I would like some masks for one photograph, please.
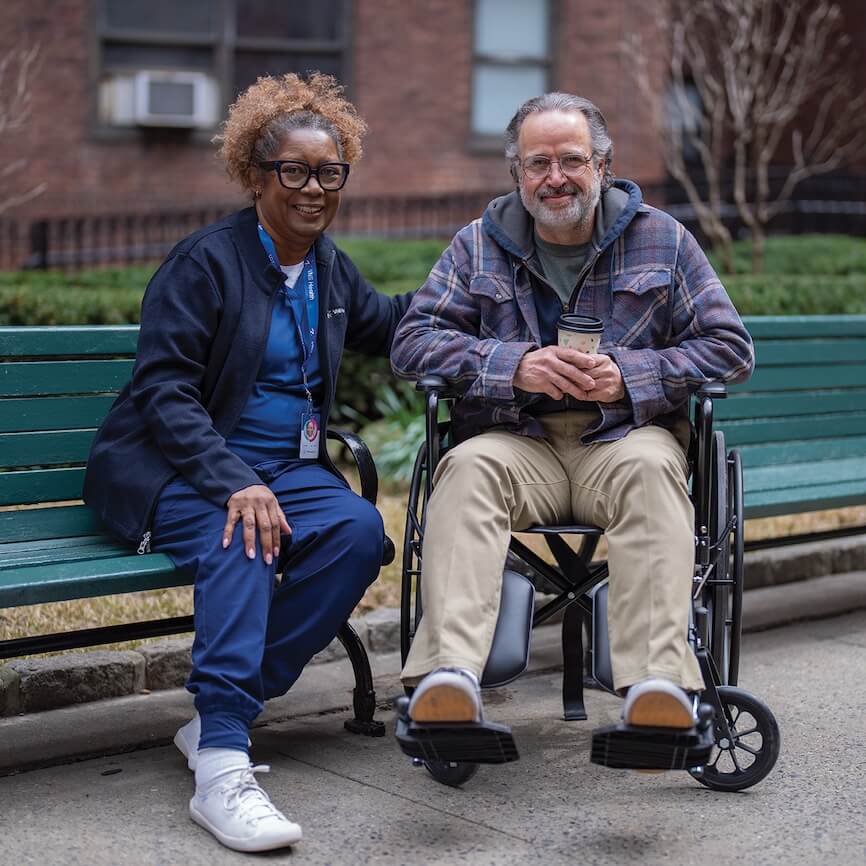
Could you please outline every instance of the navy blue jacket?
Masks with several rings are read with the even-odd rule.
[[[253,469],[226,447],[225,437],[233,430],[251,392],[265,350],[274,300],[285,276],[271,264],[258,238],[256,211],[249,207],[180,241],[150,281],[144,296],[136,360],[131,381],[121,392],[96,435],[87,464],[83,497],[114,533],[146,549],[153,512],[164,485],[179,473],[208,500],[222,507],[236,490],[262,482]],[[412,294],[388,297],[375,291],[362,277],[351,261],[325,234],[315,244],[319,295],[318,349],[324,385],[322,424],[324,437],[344,347],[387,358],[396,326],[408,307]],[[319,462],[336,472],[323,446]]]

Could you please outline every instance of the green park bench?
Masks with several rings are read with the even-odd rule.
[[[189,583],[164,554],[140,554],[109,536],[91,510],[79,503],[85,463],[93,433],[131,372],[138,330],[136,326],[76,326],[72,327],[0,327],[0,608],[177,586]],[[745,471],[745,515],[751,517],[796,513],[866,503],[866,316],[823,316],[815,317],[756,317],[745,320],[755,339],[758,369],[749,384],[730,388],[728,399],[715,401],[715,414],[731,446],[741,449]],[[0,658],[191,631],[190,616],[1,641]],[[362,644],[347,623],[340,634],[356,672],[356,704],[372,719],[370,668]],[[361,493],[376,501],[375,471]],[[352,451],[363,460],[363,446],[355,439]]]
[[[725,434],[727,446],[740,449],[744,470],[744,512],[747,519],[836,508],[866,503],[866,316],[799,316],[795,317],[748,317],[744,320],[756,345],[756,371],[748,383],[729,387],[727,399],[714,402],[714,417]]]
[[[141,553],[111,536],[91,509],[81,503],[84,467],[94,433],[132,372],[138,333],[138,326],[79,326],[45,327],[0,327],[0,610],[12,607],[189,585],[189,576],[175,569],[167,554]],[[191,615],[0,641],[0,659],[193,631]],[[346,722],[347,729],[374,735],[384,734],[384,727],[373,719],[375,696],[369,660],[358,634],[345,622],[337,636],[349,655],[355,675],[354,719]],[[358,465],[362,494],[375,505],[378,481],[371,456],[359,438],[344,432],[330,430],[327,436],[340,442],[352,453]],[[393,544],[386,539],[385,564],[393,557]]]

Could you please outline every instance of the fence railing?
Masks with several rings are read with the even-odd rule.
[[[192,232],[235,210],[237,203],[211,205],[189,209],[37,219],[25,224],[8,218],[0,218],[0,269],[74,268],[156,262],[164,258],[173,245]],[[393,238],[449,238],[461,227],[481,214],[489,201],[504,190],[404,197],[387,196],[344,199],[331,231],[336,235]],[[866,236],[866,178],[833,179],[803,185],[770,227],[774,230],[792,233],[815,232],[838,232]],[[670,183],[644,187],[645,200],[668,211],[700,236],[695,214],[678,187]],[[735,236],[743,231],[735,207],[730,204],[725,219]]]

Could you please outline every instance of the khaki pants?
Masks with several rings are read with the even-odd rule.
[[[499,610],[501,582],[510,534],[535,524],[592,523],[605,528],[610,572],[608,622],[615,688],[620,689],[652,676],[666,678],[691,691],[704,686],[697,662],[686,641],[694,561],[694,515],[687,488],[687,460],[673,433],[656,426],[638,428],[619,441],[581,446],[579,437],[595,413],[569,411],[542,417],[548,440],[537,440],[494,429],[451,448],[437,468],[434,491],[428,506],[424,538],[422,592],[424,613],[402,673],[404,684],[411,685],[439,666],[465,667],[480,677],[489,654]]]

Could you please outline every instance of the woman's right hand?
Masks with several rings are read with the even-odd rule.
[[[230,545],[237,521],[242,519],[244,548],[249,559],[255,559],[256,527],[259,531],[259,537],[265,561],[269,566],[279,554],[281,534],[291,535],[291,530],[278,501],[271,490],[265,485],[253,485],[237,491],[230,497],[226,505],[227,511],[227,519],[223,533],[222,545],[224,549]]]

